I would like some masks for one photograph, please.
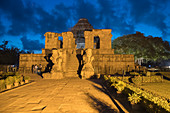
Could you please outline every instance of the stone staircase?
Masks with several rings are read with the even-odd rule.
[[[67,56],[67,66],[66,64],[67,71],[65,75],[67,77],[73,77],[77,76],[77,72],[79,65],[78,58],[77,60],[76,53],[72,53],[74,54],[70,54],[68,58]]]

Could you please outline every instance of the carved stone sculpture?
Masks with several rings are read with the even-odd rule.
[[[51,59],[54,64],[52,71],[54,72],[58,71],[62,71],[62,64],[63,60],[62,56],[62,52],[59,48],[58,50],[53,50],[53,54],[51,58]]]
[[[62,50],[60,49],[56,50],[53,50],[53,53],[51,58],[50,58],[54,64],[52,68],[51,75],[50,73],[49,77],[46,78],[55,79],[62,79],[63,77],[63,69],[62,62],[63,64]]]
[[[92,60],[93,62],[94,58],[92,55],[92,49],[88,49],[87,48],[86,53],[83,57],[83,63],[84,65],[81,72],[82,78],[89,78],[94,75],[94,69],[92,65]]]

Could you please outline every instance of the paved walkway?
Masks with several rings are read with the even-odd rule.
[[[27,85],[14,89],[11,90],[0,94],[0,113],[114,113],[118,112],[118,109],[109,97],[105,92],[101,85],[99,84],[100,80],[96,81],[82,80],[78,78],[64,78],[66,79],[58,80],[43,80],[43,79]]]

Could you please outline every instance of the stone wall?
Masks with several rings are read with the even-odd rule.
[[[45,59],[44,56],[46,55],[42,54],[20,54],[19,63],[19,70],[23,72],[23,71],[26,72],[31,72],[32,70],[32,65],[36,65],[34,64],[38,65],[41,64],[43,69],[42,69],[43,71],[48,63]]]
[[[94,37],[97,36],[99,37],[100,41],[100,49],[111,49],[112,48],[111,45],[111,40],[112,34],[111,33],[111,29],[94,29],[91,31],[86,31],[84,32],[85,42],[85,46],[86,50],[88,47],[90,49],[94,49]]]
[[[117,73],[122,74],[123,70],[127,72],[128,71],[130,71],[134,69],[134,55],[117,55],[98,54],[99,55],[94,55],[93,68],[94,66],[95,74],[101,73],[99,74],[104,74],[108,73],[109,74],[113,74]]]
[[[59,49],[61,46],[61,41],[59,40],[58,39],[59,36],[61,36],[63,35],[59,33],[47,32],[44,34],[45,38],[45,49],[54,49],[52,48]]]

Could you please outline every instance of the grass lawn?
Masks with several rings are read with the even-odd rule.
[[[164,79],[163,82],[164,83],[146,83],[141,86],[143,88],[152,92],[161,96],[163,96],[170,99],[170,81]]]

